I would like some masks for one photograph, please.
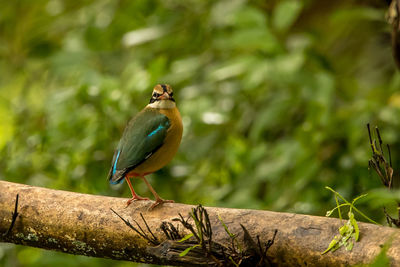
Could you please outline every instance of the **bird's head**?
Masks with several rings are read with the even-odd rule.
[[[170,85],[164,84],[157,84],[153,89],[152,98],[151,96],[150,102],[148,106],[152,108],[173,108],[177,105],[175,105],[175,100],[173,97],[173,91]]]

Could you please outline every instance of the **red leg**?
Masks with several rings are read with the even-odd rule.
[[[132,198],[127,201],[127,206],[129,206],[133,201],[140,200],[149,200],[149,198],[142,197],[136,194],[130,181],[129,177],[126,176],[125,178],[127,182],[132,194]]]
[[[150,210],[151,210],[160,204],[165,203],[172,203],[175,201],[171,200],[165,200],[160,197],[153,188],[144,176],[139,177],[142,178],[156,199],[155,203],[152,204],[150,208]]]

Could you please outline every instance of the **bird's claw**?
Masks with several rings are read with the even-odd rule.
[[[126,204],[127,204],[126,208],[127,207],[134,201],[147,200],[148,200],[150,199],[146,197],[142,197],[138,195],[135,195],[135,196],[128,200]]]
[[[151,206],[149,209],[150,210],[154,209],[157,206],[164,203],[174,203],[174,200],[163,200],[165,199],[158,198]]]

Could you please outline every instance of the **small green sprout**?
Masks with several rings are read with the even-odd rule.
[[[327,211],[326,216],[328,217],[332,215],[335,210],[338,210],[338,214],[341,221],[343,219],[342,216],[341,208],[347,206],[349,207],[348,217],[348,221],[344,225],[339,228],[339,235],[336,235],[330,243],[328,247],[322,254],[324,254],[330,251],[333,252],[343,246],[349,251],[351,251],[354,245],[354,240],[356,243],[359,239],[359,229],[353,210],[361,216],[370,222],[375,224],[379,224],[371,219],[355,207],[354,205],[356,201],[366,196],[367,194],[361,195],[353,199],[351,203],[342,196],[337,192],[329,187],[324,187],[334,193],[336,203],[336,207],[331,210]],[[345,203],[339,204],[339,199]]]

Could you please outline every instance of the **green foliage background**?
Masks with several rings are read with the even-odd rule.
[[[390,45],[390,28],[385,21],[385,1],[324,1],[308,0],[262,1],[228,0],[220,1],[170,0],[110,1],[18,0],[0,2],[0,179],[15,182],[85,193],[126,197],[130,196],[128,186],[112,188],[106,179],[114,149],[129,118],[146,105],[154,85],[161,82],[173,85],[184,123],[184,136],[179,153],[170,165],[152,176],[150,180],[162,197],[184,203],[241,208],[261,209],[322,215],[334,206],[333,195],[323,187],[329,185],[349,199],[380,187],[380,180],[367,169],[370,153],[366,124],[379,125],[385,142],[391,144],[395,166],[400,166],[400,91],[400,77],[393,62]],[[0,266],[125,266],[136,264],[76,256],[7,244],[0,244]],[[363,203],[360,208],[373,219],[384,222],[380,201],[375,198]],[[143,183],[137,182],[135,186],[142,195],[150,195]],[[386,205],[395,214],[395,205]]]

